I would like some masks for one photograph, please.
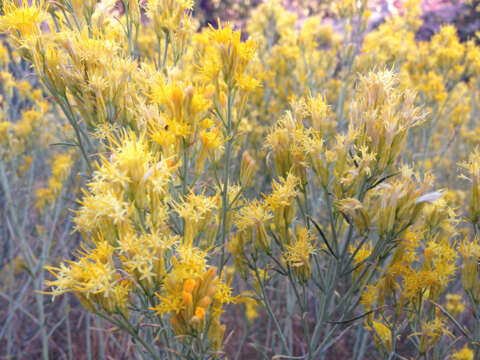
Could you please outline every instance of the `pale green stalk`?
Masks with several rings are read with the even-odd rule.
[[[255,275],[257,280],[260,285],[264,304],[265,304],[266,309],[269,316],[272,320],[275,326],[282,343],[283,349],[288,352],[286,353],[290,356],[289,348],[290,348],[284,335],[280,325],[277,318],[274,314],[269,301],[264,284],[259,274],[258,269],[259,268],[255,267]]]
[[[228,189],[229,185],[230,171],[231,150],[234,134],[232,134],[232,117],[233,95],[230,89],[227,98],[227,112],[226,135],[228,138],[226,145],[224,160],[223,186],[221,194],[222,198],[222,209],[221,214],[222,218],[221,229],[221,256],[219,269],[219,273],[222,274],[223,268],[225,264],[225,251],[227,232],[227,216],[229,209]]]

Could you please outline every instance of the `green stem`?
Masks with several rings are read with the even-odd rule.
[[[169,42],[169,36],[167,32],[165,32],[164,39],[164,48],[162,60],[161,65],[161,69],[162,73],[164,71],[167,57]]]
[[[223,268],[225,264],[225,247],[227,232],[227,216],[229,209],[228,188],[229,184],[230,166],[231,148],[233,137],[231,133],[232,129],[232,104],[233,100],[231,91],[229,90],[227,101],[227,122],[226,135],[228,138],[226,145],[226,150],[224,160],[223,186],[222,193],[222,216],[221,239],[221,244],[222,250],[220,264],[220,275],[222,272]]]
[[[139,336],[137,332],[130,323],[129,319],[128,319],[121,313],[119,313],[123,321],[114,318],[104,314],[98,311],[95,311],[95,314],[115,325],[121,329],[125,330],[133,339],[141,343],[145,350],[151,355],[154,360],[160,360],[160,358],[157,354],[153,347],[149,344],[140,336]]]
[[[308,308],[307,305],[307,295],[306,290],[305,283],[302,283],[302,297],[300,294],[295,283],[290,267],[288,267],[288,276],[293,288],[295,296],[299,305],[301,311],[302,325],[304,333],[305,338],[307,343],[307,350],[306,359],[310,360],[312,357],[312,345],[310,333],[310,329],[308,324],[307,315]]]
[[[184,200],[187,192],[188,182],[188,147],[186,143],[185,139],[182,139],[183,149],[183,164],[182,185],[182,194]]]
[[[71,335],[70,314],[70,313],[69,295],[68,294],[65,303],[65,308],[66,322],[67,342],[68,358],[69,360],[73,360],[73,347]]]
[[[255,273],[257,280],[260,285],[264,302],[267,312],[269,316],[272,320],[278,332],[283,346],[285,351],[287,351],[287,354],[290,355],[288,344],[286,340],[278,320],[274,314],[267,296],[264,284],[260,277],[257,266],[256,268],[255,266]]]
[[[92,360],[91,351],[91,345],[90,328],[90,324],[91,314],[89,313],[87,313],[86,318],[86,328],[85,332],[86,340],[86,348],[87,358],[88,360]]]

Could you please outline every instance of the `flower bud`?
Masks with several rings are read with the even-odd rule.
[[[189,280],[186,280],[183,286],[183,291],[188,293],[192,293],[192,292],[195,286],[196,282],[196,281],[192,279],[187,279]]]
[[[185,304],[187,305],[191,305],[193,303],[192,294],[188,292],[184,291],[182,293],[182,298]]]
[[[205,308],[209,306],[211,302],[211,298],[207,296],[206,296],[202,298],[198,304],[200,307]]]
[[[206,313],[204,308],[200,306],[197,306],[195,310],[195,315],[199,320],[203,320],[205,317]]]
[[[242,185],[242,186],[247,187],[252,185],[253,183],[254,177],[253,177],[257,167],[256,161],[253,159],[247,151],[245,151],[242,156],[241,166],[240,173],[240,181]]]

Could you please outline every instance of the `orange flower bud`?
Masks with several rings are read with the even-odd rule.
[[[202,298],[198,304],[200,305],[198,306],[205,308],[209,306],[211,302],[211,298],[207,296],[206,296]]]
[[[206,313],[204,308],[199,306],[197,306],[195,311],[195,315],[198,319],[203,320],[205,317]]]
[[[182,298],[185,304],[190,305],[194,302],[193,301],[191,293],[184,291],[182,293]]]
[[[192,293],[192,292],[194,288],[196,283],[195,280],[191,279],[187,279],[189,280],[186,280],[183,287],[183,291],[188,293]]]

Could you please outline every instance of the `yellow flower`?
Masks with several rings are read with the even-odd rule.
[[[239,236],[242,238],[241,243],[247,242],[248,243],[254,240],[256,246],[265,250],[269,250],[270,241],[266,231],[266,226],[272,217],[271,213],[267,209],[264,204],[263,204],[255,200],[241,208],[235,216],[235,224],[239,231]]]
[[[49,180],[49,184],[50,188],[54,193],[58,193],[61,188],[63,182],[69,175],[74,162],[74,160],[71,154],[67,153],[68,154],[55,154],[53,158],[52,171],[52,176]]]
[[[308,280],[311,275],[310,256],[315,255],[315,247],[308,229],[301,227],[297,227],[297,235],[293,237],[291,244],[287,244],[283,255],[288,265],[293,268],[294,272],[300,280],[304,282]]]
[[[455,317],[456,317],[465,310],[465,306],[462,300],[462,299],[461,295],[457,294],[447,294],[446,296],[447,304],[446,302],[446,307],[447,311]]]
[[[469,206],[469,211],[470,221],[475,225],[480,219],[480,150],[477,148],[470,154],[468,162],[460,163],[459,166],[468,172],[460,177],[467,179],[471,182],[471,189],[470,194],[471,194]]]
[[[286,178],[280,178],[280,182],[274,181],[272,184],[272,193],[265,197],[265,203],[267,208],[273,212],[274,219],[274,223],[277,229],[285,229],[285,225],[291,224],[295,215],[295,203],[294,205],[295,198],[298,194],[297,185],[298,187],[298,178],[291,173],[289,173]],[[283,239],[286,239],[287,234],[283,233]]]
[[[390,328],[381,321],[373,320],[370,325],[366,327],[371,330],[374,334],[374,339],[376,346],[379,351],[383,353],[387,353],[391,351],[392,343],[392,332]]]
[[[366,311],[370,311],[374,306],[377,299],[377,287],[374,285],[367,285],[364,291],[361,296],[361,303],[365,308]]]
[[[177,32],[179,29],[182,21],[185,21],[184,17],[187,16],[187,12],[193,9],[194,1],[192,0],[147,0],[147,11],[146,13],[150,20],[152,20],[155,33],[159,36],[165,32],[169,34]]]
[[[252,77],[244,78],[248,66],[254,56],[257,47],[254,41],[250,39],[244,42],[241,41],[241,33],[238,31],[233,31],[230,23],[222,26],[219,20],[217,30],[210,25],[210,29],[206,32],[204,40],[207,47],[201,63],[200,71],[206,80],[215,84],[221,79],[226,83],[227,87],[231,89],[237,86],[242,87],[246,90],[254,89],[258,84]]]
[[[285,178],[281,178],[279,182],[275,181],[272,183],[272,187],[273,191],[270,195],[266,196],[265,201],[268,206],[274,211],[280,208],[288,207],[292,205],[294,198],[298,195],[298,191],[296,187],[298,186],[298,179],[291,174],[287,174],[289,175]]]
[[[454,360],[474,360],[474,353],[467,345],[463,345],[465,346],[460,350],[456,351],[451,354],[451,359]]]
[[[117,195],[110,190],[98,191],[94,194],[85,193],[84,198],[80,201],[81,207],[76,211],[74,221],[77,230],[86,233],[95,233],[100,231],[104,234],[108,234],[108,237],[113,241],[115,238],[115,234],[129,226],[128,218],[133,210],[131,206],[123,200],[123,194]]]
[[[213,214],[217,207],[217,197],[207,197],[202,194],[198,195],[192,192],[187,195],[184,201],[180,203],[173,203],[174,208],[180,217],[184,219],[185,223],[185,229],[184,240],[186,245],[190,245],[193,244],[194,239],[204,231],[211,220],[213,220]]]
[[[114,250],[112,246],[102,239],[98,239],[95,243],[95,248],[91,249],[84,249],[78,252],[79,259],[75,262],[63,263],[58,267],[46,267],[56,278],[56,280],[46,281],[47,285],[52,288],[49,293],[54,297],[67,292],[73,292],[87,308],[93,309],[95,303],[103,307],[105,311],[112,312],[117,309],[125,309],[126,293],[120,298],[111,296],[116,292],[119,295],[116,285],[118,279],[112,256]]]
[[[335,201],[335,205],[339,212],[350,218],[352,218],[356,227],[361,234],[365,233],[368,229],[370,224],[370,218],[367,211],[364,207],[361,202],[354,198],[348,198]]]
[[[241,165],[240,170],[240,182],[243,187],[253,186],[254,181],[254,175],[258,167],[256,162],[250,155],[246,150],[242,155]]]
[[[422,326],[422,330],[420,340],[419,349],[419,353],[423,354],[430,350],[440,339],[443,335],[447,335],[451,337],[454,337],[452,333],[446,328],[445,323],[445,319],[437,315],[433,321],[423,322]]]
[[[225,328],[220,322],[223,304],[231,302],[232,300],[230,287],[218,278],[215,267],[207,267],[206,262],[206,253],[187,245],[178,248],[178,258],[173,258],[172,269],[168,274],[161,292],[156,294],[159,301],[158,305],[150,309],[159,314],[170,313],[172,326],[176,335],[186,335],[194,331],[201,333],[207,330],[212,338],[208,338],[214,348],[220,348]]]
[[[365,264],[365,261],[369,258],[372,253],[373,249],[371,244],[367,243],[359,246],[350,245],[349,250],[352,256],[353,255],[354,264],[356,269],[353,272],[353,276],[354,280],[363,272],[364,268],[369,266],[369,264]]]
[[[305,105],[305,114],[309,117],[311,122],[311,126],[316,130],[329,133],[328,132],[332,130],[334,124],[331,119],[330,108],[324,96],[320,95],[314,96],[310,95],[306,98]]]
[[[49,188],[38,188],[36,191],[36,199],[35,208],[41,210],[39,209],[44,209],[47,205],[47,204],[52,202],[53,201],[55,197],[51,189]]]
[[[472,291],[475,293],[479,293],[478,263],[480,259],[480,245],[478,237],[476,237],[471,241],[467,236],[465,238],[459,247],[459,251],[462,256],[463,260],[462,277],[462,285],[466,291]]]
[[[0,121],[0,144],[5,145],[7,144],[8,140],[8,132],[11,126],[11,123],[8,121]]]
[[[201,142],[201,148],[197,158],[196,169],[197,173],[199,173],[203,170],[207,156],[208,155],[211,157],[212,161],[216,161],[221,153],[223,152],[223,146],[224,140],[218,128],[213,128],[208,131],[202,129],[199,134],[200,144]]]
[[[34,0],[30,2],[23,1],[18,6],[16,1],[4,0],[2,2],[4,15],[0,17],[0,32],[10,32],[13,37],[16,38],[18,33],[21,39],[23,39],[40,34],[40,26],[42,22],[46,17],[46,9],[43,0]]]
[[[365,76],[361,76],[356,99],[351,103],[350,112],[353,124],[359,128],[359,148],[366,146],[369,153],[376,154],[376,166],[381,171],[388,170],[395,162],[399,154],[409,129],[419,125],[424,120],[424,116],[419,107],[415,107],[415,93],[401,89],[398,85],[398,79],[392,71],[384,71],[375,73],[371,72]]]

